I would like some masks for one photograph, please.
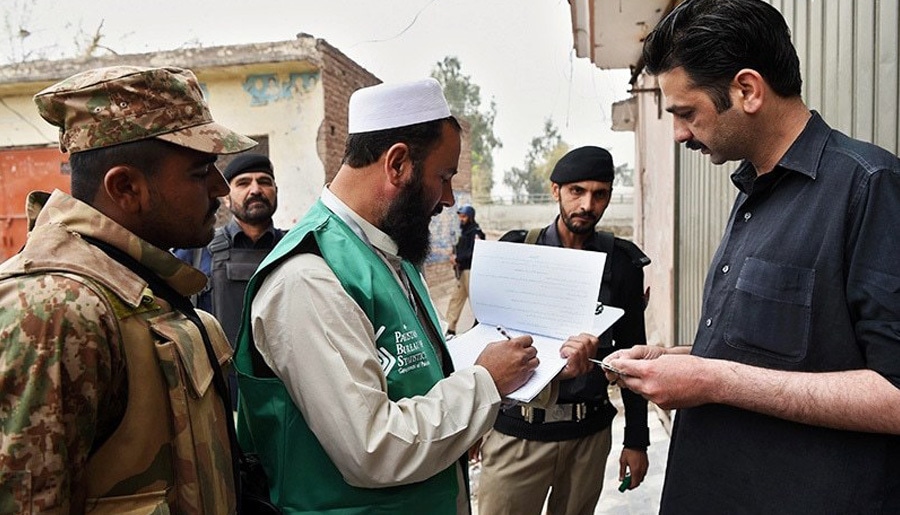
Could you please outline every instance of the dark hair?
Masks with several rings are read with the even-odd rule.
[[[462,128],[454,116],[403,127],[348,135],[342,162],[354,168],[360,168],[374,163],[393,145],[400,142],[408,144],[410,150],[410,157],[413,163],[417,163],[423,160],[438,143],[441,137],[443,124],[447,122],[459,132]]]
[[[71,193],[73,197],[87,203],[92,203],[108,170],[119,165],[129,165],[140,169],[149,176],[159,169],[165,156],[169,154],[175,145],[158,139],[151,138],[73,153],[70,158],[71,176]]]
[[[643,60],[648,72],[654,76],[682,66],[694,85],[708,92],[720,113],[730,107],[729,86],[737,71],[747,68],[757,71],[777,94],[783,97],[800,96],[802,83],[798,56],[790,38],[790,31],[782,15],[771,5],[761,0],[687,0],[662,19],[646,39],[643,46]]]

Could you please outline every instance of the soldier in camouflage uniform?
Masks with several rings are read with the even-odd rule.
[[[34,97],[43,118],[60,129],[60,149],[71,152],[72,194],[34,192],[28,197],[29,239],[23,250],[0,267],[0,513],[134,513],[227,514],[235,512],[234,480],[224,404],[212,383],[213,370],[198,327],[151,290],[146,280],[87,240],[93,238],[128,254],[183,296],[202,290],[206,276],[168,253],[165,249],[206,245],[212,237],[215,211],[228,186],[214,164],[217,156],[251,148],[255,142],[213,122],[193,73],[175,68],[114,67],[83,72],[46,89]],[[229,360],[231,350],[216,320],[200,312],[219,364]]]

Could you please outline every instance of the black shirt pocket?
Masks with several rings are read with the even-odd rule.
[[[806,357],[810,336],[811,306],[815,275],[815,270],[766,261],[748,256],[741,269],[724,333],[725,342],[731,347],[756,354],[760,358],[770,358],[777,362],[797,363]],[[762,365],[770,360],[761,359]]]

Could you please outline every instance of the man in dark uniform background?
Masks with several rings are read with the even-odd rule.
[[[281,239],[286,231],[275,227],[272,218],[277,208],[277,187],[274,176],[274,168],[269,158],[264,155],[252,153],[244,153],[233,159],[226,167],[223,174],[230,187],[228,195],[223,197],[225,205],[232,214],[232,220],[224,226],[217,229],[212,241],[205,247],[190,249],[177,249],[172,251],[177,257],[205,273],[209,279],[206,288],[191,298],[193,304],[198,308],[213,314],[219,321],[230,343],[234,346],[239,329],[244,293],[247,283],[259,264]],[[231,373],[229,379],[233,409],[237,408],[237,384],[235,376]]]
[[[485,235],[475,219],[475,208],[467,204],[460,207],[457,211],[460,222],[460,228],[461,232],[451,258],[457,277],[457,287],[452,296],[447,311],[447,335],[451,336],[456,334],[457,325],[463,308],[469,297],[469,281],[475,238],[485,240]]]
[[[523,406],[501,411],[493,430],[485,438],[482,448],[483,460],[478,510],[485,515],[540,513],[549,489],[548,513],[593,514],[601,492],[606,461],[611,447],[611,422],[616,413],[607,396],[608,382],[599,369],[595,372],[560,382],[557,404],[546,410]],[[650,261],[636,245],[595,229],[610,201],[614,171],[612,157],[605,149],[589,146],[572,150],[557,163],[550,177],[553,196],[559,202],[560,212],[553,224],[541,229],[509,231],[500,240],[604,252],[608,253],[598,301],[625,309],[623,317],[601,336],[597,359],[616,349],[645,343],[643,270]],[[620,457],[620,481],[629,473],[631,489],[640,485],[648,468],[649,429],[647,423],[647,402],[638,395],[622,389],[626,420],[624,447]]]

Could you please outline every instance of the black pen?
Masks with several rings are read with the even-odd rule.
[[[497,331],[508,340],[511,340],[512,338],[508,333],[503,327],[498,325],[499,326],[496,326]]]

